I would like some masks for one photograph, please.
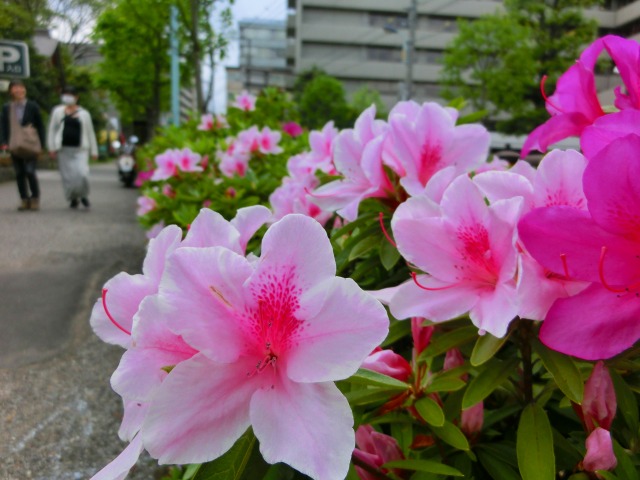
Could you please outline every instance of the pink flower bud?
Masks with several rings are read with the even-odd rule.
[[[447,351],[445,357],[443,368],[443,370],[450,370],[458,367],[464,365],[464,358],[461,353],[459,349],[455,348]]]
[[[421,326],[425,319],[420,317],[413,317],[411,320],[411,328],[414,345],[414,355],[416,356],[426,349],[430,342],[434,330],[434,326]]]
[[[376,469],[385,463],[394,460],[402,460],[404,457],[395,438],[375,431],[370,425],[361,425],[357,430],[355,435],[357,448],[353,452],[354,457]],[[375,476],[356,466],[357,475],[363,480],[376,480]]]
[[[586,438],[586,446],[587,452],[583,461],[583,468],[587,471],[593,472],[597,470],[612,470],[617,464],[617,460],[614,453],[610,432],[602,428],[597,428]]]
[[[409,363],[401,356],[390,350],[383,350],[378,347],[365,359],[362,365],[362,368],[368,369],[397,379],[402,381],[406,381],[413,371]]]
[[[597,426],[609,430],[615,415],[617,406],[615,391],[611,377],[608,370],[600,360],[594,367],[590,376],[585,385],[584,396],[582,405],[582,409],[585,425],[588,432],[592,432]]]
[[[482,430],[484,413],[483,403],[482,401],[469,408],[462,410],[461,419],[461,429],[469,437],[474,435]]]
[[[212,205],[212,201],[208,199],[203,201],[202,205],[204,208],[208,208]]]

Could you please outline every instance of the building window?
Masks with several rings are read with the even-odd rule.
[[[368,46],[366,50],[367,52],[367,60],[375,61],[390,62],[402,62],[402,54],[401,49],[397,48],[380,47],[376,47]]]
[[[406,15],[396,14],[385,12],[369,12],[369,25],[371,26],[383,28],[389,26],[393,27],[397,29],[404,29],[408,28],[408,19]]]

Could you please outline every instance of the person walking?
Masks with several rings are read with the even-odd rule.
[[[61,100],[62,104],[54,108],[51,115],[48,131],[48,146],[51,158],[57,158],[59,170],[61,174],[64,192],[66,198],[72,208],[77,208],[80,202],[86,207],[90,207],[89,196],[89,157],[97,160],[98,152],[97,142],[91,117],[88,111],[78,105],[78,92],[74,87],[68,86],[62,90]]]
[[[37,103],[27,98],[27,90],[22,80],[12,80],[9,85],[9,93],[11,97],[11,101],[3,106],[0,117],[0,147],[5,150],[9,148],[15,173],[18,190],[21,200],[18,210],[22,211],[31,210],[39,210],[40,200],[40,190],[36,172],[37,154],[29,155],[11,151],[12,145],[16,145],[16,137],[19,133],[20,127],[31,125],[36,131],[42,148],[45,142],[45,131],[40,108]]]

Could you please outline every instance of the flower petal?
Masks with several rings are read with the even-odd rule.
[[[630,347],[640,338],[640,302],[633,293],[622,295],[610,292],[598,284],[593,284],[587,289],[572,297],[557,300],[550,309],[540,331],[540,339],[548,347],[565,354],[588,360],[606,359],[616,355]]]
[[[193,222],[182,244],[185,247],[210,247],[221,246],[232,250],[240,254],[244,253],[239,246],[239,240],[240,234],[222,215],[208,208],[203,208]]]
[[[158,299],[158,313],[165,318],[170,329],[183,337],[188,344],[215,360],[223,363],[233,361],[240,355],[244,347],[244,342],[238,322],[238,313],[244,313],[245,301],[242,285],[254,270],[245,258],[223,247],[191,248],[184,247],[177,250],[168,261],[165,274],[161,283]]]
[[[122,452],[121,454],[92,477],[91,480],[124,480],[128,474],[130,469],[135,465],[143,449],[142,441],[139,434],[131,442]]]
[[[239,241],[242,252],[238,253],[244,253],[247,244],[256,231],[271,219],[272,215],[271,211],[268,208],[261,205],[247,207],[238,209],[235,217],[230,221],[231,225],[237,229],[240,235],[239,237]]]
[[[284,462],[312,478],[327,480],[341,480],[346,477],[352,452],[355,446],[355,438],[351,408],[343,395],[333,383],[307,384],[298,384],[283,379],[275,388],[259,390],[254,395],[251,401],[251,421],[256,436],[260,442],[260,450],[265,460],[270,463]]]
[[[304,327],[297,337],[296,343],[287,354],[287,374],[290,379],[297,382],[320,382],[340,380],[352,376],[372,350],[380,344],[387,335],[389,322],[385,309],[376,299],[362,290],[353,280],[337,277],[324,285],[322,294],[323,306],[313,318],[307,318]]]
[[[176,366],[160,387],[147,415],[141,432],[145,447],[153,457],[158,459],[160,464],[179,464],[202,463],[215,459],[225,453],[246,430],[249,426],[249,405],[252,394],[260,384],[261,376],[250,377],[246,375],[254,366],[252,360],[244,359],[231,364],[220,365],[214,362],[200,354]]]
[[[156,290],[164,269],[166,257],[172,253],[179,245],[182,238],[182,229],[175,225],[170,225],[162,229],[162,230],[157,236],[149,241],[147,252],[142,269],[145,276],[154,282]]]
[[[494,288],[485,290],[479,296],[478,300],[470,312],[470,318],[480,331],[486,331],[496,337],[501,338],[506,334],[509,324],[516,316],[518,311],[516,299],[515,282],[498,283]]]

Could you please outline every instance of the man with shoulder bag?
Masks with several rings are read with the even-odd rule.
[[[26,88],[23,82],[19,80],[12,80],[9,85],[9,93],[12,100],[3,106],[0,118],[0,145],[2,149],[9,149],[15,171],[18,189],[21,200],[18,210],[39,210],[40,189],[36,173],[36,163],[45,141],[45,132],[40,109],[37,103],[26,98]]]

